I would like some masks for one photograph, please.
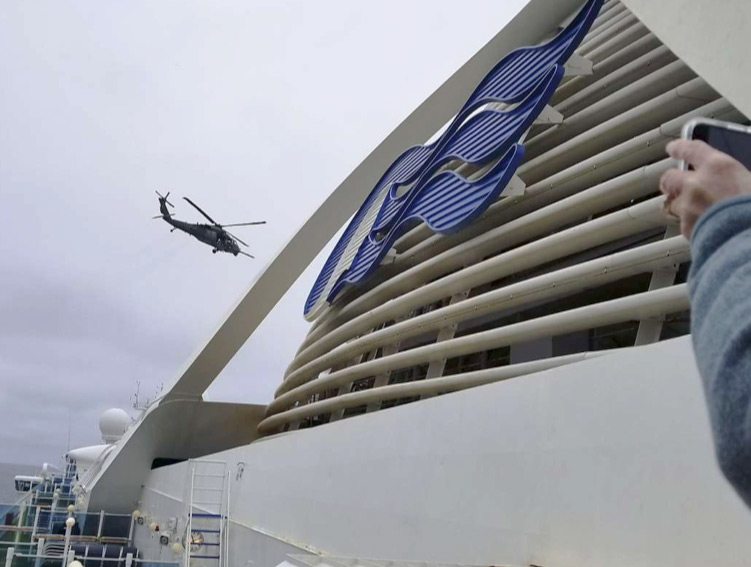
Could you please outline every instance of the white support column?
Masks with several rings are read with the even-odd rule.
[[[101,538],[102,536],[103,526],[105,517],[105,513],[104,510],[101,510],[100,513],[98,526],[97,533],[97,538]]]
[[[640,321],[635,342],[635,346],[639,346],[658,342],[662,332],[664,316],[646,319]],[[671,286],[675,281],[679,266],[676,264],[670,267],[653,271],[649,287],[649,291]],[[667,226],[664,237],[666,239],[676,236],[680,233],[680,226],[676,223]]]
[[[350,364],[344,365],[340,368],[331,369],[333,370],[340,369],[344,367],[363,363],[373,359],[375,356],[377,349],[374,349],[373,351],[365,353],[355,358]],[[352,386],[355,382],[348,382],[341,386],[337,392],[337,396],[346,394],[351,392]],[[334,410],[331,414],[330,422],[336,421],[342,418],[344,413],[345,409]],[[371,332],[382,327],[378,327],[375,329],[371,329]]]
[[[12,562],[14,554],[14,548],[10,546],[7,550],[6,555],[5,567],[12,567]]]
[[[20,543],[21,535],[25,517],[26,510],[27,508],[25,500],[21,505],[19,509],[16,525],[17,529],[14,536],[14,543]]]
[[[42,563],[42,557],[44,554],[45,538],[39,538],[37,542],[36,555],[35,561],[34,563],[34,567],[40,567]]]
[[[375,376],[372,388],[378,388],[387,385],[389,380],[390,372],[385,372]],[[382,357],[390,356],[398,352],[401,345],[401,340],[383,347],[382,352]],[[366,412],[376,411],[380,408],[381,402],[372,402],[366,406]],[[395,321],[399,322],[407,318],[402,316]]]
[[[72,519],[70,516],[66,521],[65,525],[66,525],[64,541],[64,557],[67,557],[72,550],[70,548],[70,540],[72,528],[75,523],[75,519],[73,522],[68,521]],[[69,560],[66,560],[65,565],[67,567]]]
[[[133,562],[133,554],[131,553],[127,553],[125,559],[125,567],[131,567]]]
[[[34,520],[31,537],[31,542],[36,537],[38,529],[38,525],[40,513],[40,506],[38,505],[36,506],[35,507],[35,513]]]
[[[431,361],[427,371],[426,380],[441,377],[445,369],[447,358],[440,359]],[[454,338],[458,326],[455,322],[445,327],[443,327],[439,332],[435,343],[439,343]],[[449,306],[465,300],[469,296],[470,290],[465,290],[450,297]],[[423,394],[420,399],[425,399],[433,396],[435,394]]]
[[[58,504],[59,496],[60,492],[58,488],[55,488],[53,493],[53,497],[50,510],[50,521],[54,515],[55,510],[56,511]]]

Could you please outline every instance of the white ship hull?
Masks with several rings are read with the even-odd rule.
[[[608,566],[645,565],[746,565],[751,553],[751,515],[730,489],[715,464],[704,398],[688,338],[681,338],[515,379],[274,438],[208,457],[226,461],[232,474],[230,552],[231,564],[275,565],[295,554],[319,553],[335,557],[402,560],[417,563]],[[165,516],[181,516],[189,462],[151,470],[140,497],[142,506]],[[146,529],[136,539],[140,548],[159,547]],[[244,471],[237,481],[238,463]]]

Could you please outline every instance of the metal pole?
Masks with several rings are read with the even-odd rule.
[[[66,525],[64,541],[64,556],[67,556],[71,550],[70,549],[70,540],[73,523],[69,523],[66,519]],[[68,566],[68,561],[66,559],[66,567]]]
[[[102,534],[103,526],[105,515],[104,509],[100,511],[99,523],[97,533],[97,539],[101,538]]]
[[[131,567],[133,559],[133,554],[131,553],[127,553],[125,560],[125,567]]]
[[[6,555],[5,567],[11,567],[14,553],[14,548],[10,546],[7,550]]]
[[[228,469],[227,474],[227,487],[226,510],[226,523],[227,521],[226,530],[225,542],[224,557],[224,561],[225,567],[229,567],[229,547],[230,513],[230,508],[231,502],[230,498],[231,494],[230,490],[231,486],[231,473]]]
[[[37,545],[37,556],[35,560],[34,567],[40,567],[42,562],[42,557],[44,553],[45,538],[39,538]]]
[[[74,550],[70,549],[67,553],[65,557],[65,567],[68,567],[72,561],[73,562],[75,559],[75,555]]]
[[[132,546],[133,542],[134,527],[136,523],[136,517],[132,515],[131,516],[131,520],[128,539],[128,544]]]
[[[191,477],[190,494],[188,512],[188,521],[186,539],[185,567],[190,567],[190,562],[192,535],[192,520],[193,498],[195,471],[195,464],[192,464]]]
[[[22,529],[23,527],[26,509],[26,502],[24,501],[19,508],[17,522],[16,521],[17,530],[14,537],[14,543],[19,543],[21,538]]]
[[[35,507],[35,516],[32,531],[31,540],[32,542],[37,533],[40,513],[40,506],[38,505],[36,506]]]
[[[58,503],[59,495],[60,494],[59,489],[55,488],[53,494],[53,498],[50,511],[51,511],[51,515],[53,515],[57,508]],[[54,488],[54,483],[53,486]]]

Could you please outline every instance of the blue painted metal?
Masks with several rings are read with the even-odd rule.
[[[390,229],[403,203],[413,192],[442,166],[453,160],[460,160],[475,165],[489,161],[505,153],[513,143],[517,142],[548,102],[563,75],[563,66],[554,66],[519,105],[509,111],[487,110],[477,113],[447,136],[442,137],[433,153],[432,158],[424,168],[411,190],[404,195],[396,196],[394,188],[390,191],[372,228],[371,237]]]
[[[466,106],[472,104],[476,107],[489,97],[504,102],[517,102],[523,99],[529,91],[548,71],[553,65],[564,65],[587,34],[602,6],[603,0],[589,0],[580,10],[570,23],[553,38],[539,45],[519,48],[506,55],[481,82],[470,97]]]
[[[350,223],[324,265],[306,301],[305,310],[306,315],[320,299],[345,252],[374,203],[388,190],[369,235],[365,237],[349,269],[340,275],[327,298],[329,303],[346,283],[358,283],[375,267],[388,250],[385,240],[393,240],[393,235],[405,227],[403,222],[413,200],[421,198],[425,186],[435,187],[430,178],[443,165],[455,158],[475,164],[489,161],[508,151],[539,113],[552,95],[548,88],[553,82],[557,85],[563,72],[563,66],[589,30],[601,7],[603,0],[589,0],[570,23],[552,39],[540,45],[520,48],[506,55],[479,84],[439,139],[434,144],[411,147],[401,154],[383,175]],[[519,103],[518,114],[487,110],[472,116],[481,106],[493,103]],[[399,188],[412,184],[401,196]],[[467,216],[471,219],[480,214],[480,209]],[[468,206],[459,196],[456,202]],[[465,179],[461,186],[470,188]],[[483,201],[482,208],[491,203]],[[544,96],[536,97],[543,90]]]
[[[384,174],[350,223],[327,260],[312,289],[306,302],[305,309],[306,313],[311,309],[320,296],[340,259],[363,220],[372,203],[377,199],[383,189],[392,185],[400,185],[414,181],[425,163],[430,156],[434,146],[414,146],[403,152]]]
[[[501,160],[488,173],[478,180],[471,181],[452,171],[443,172],[430,179],[403,210],[393,228],[388,235],[377,241],[366,237],[351,267],[344,272],[333,288],[329,298],[330,302],[347,284],[358,283],[365,278],[376,268],[396,240],[405,229],[416,221],[424,221],[434,232],[449,233],[458,231],[479,216],[501,193],[514,173],[523,156],[523,147],[517,144],[513,146]]]
[[[388,208],[389,218],[379,216],[373,231],[363,241],[350,267],[340,275],[327,299],[330,303],[346,284],[358,284],[375,269],[407,225],[411,203],[420,198],[428,186],[432,187],[431,176],[444,164],[455,159],[459,159],[469,163],[477,164],[489,162],[518,141],[550,99],[564,73],[563,66],[554,66],[529,96],[514,109],[505,111],[485,110],[472,117],[452,136],[444,141],[441,148],[408,193],[401,197],[385,201],[381,213]],[[483,200],[476,203],[478,209],[457,217],[455,228],[449,225],[443,230],[450,231],[465,225],[464,217],[473,218],[480,214],[491,202]],[[509,180],[515,171],[515,167],[504,179]],[[470,188],[469,182],[464,186]]]

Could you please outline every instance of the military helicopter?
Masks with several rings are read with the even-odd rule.
[[[157,219],[161,218],[173,227],[170,231],[178,230],[188,233],[200,241],[213,247],[211,252],[215,253],[219,251],[229,253],[235,256],[239,254],[254,258],[251,254],[241,251],[239,244],[247,247],[248,245],[240,239],[227,231],[225,227],[233,227],[265,224],[267,221],[262,221],[222,225],[216,222],[188,197],[182,197],[207,219],[212,224],[189,223],[174,219],[166,206],[175,207],[168,200],[170,192],[163,196],[157,191],[155,191],[159,198],[160,214],[152,218]]]

